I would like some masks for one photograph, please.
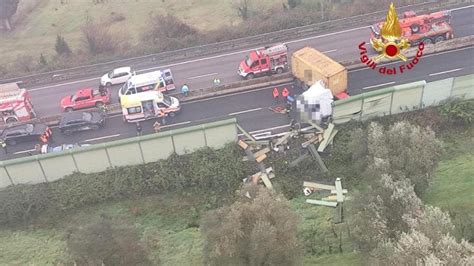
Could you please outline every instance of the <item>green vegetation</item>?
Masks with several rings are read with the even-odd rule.
[[[417,134],[415,144],[431,140],[431,135],[405,124],[408,128],[397,126],[390,128],[387,121],[386,134],[379,135],[381,129],[373,125],[367,141],[378,143],[373,149],[348,145],[355,126],[365,128],[363,124],[350,125],[338,134],[331,156],[323,157],[331,171],[327,176],[319,175],[312,160],[304,161],[299,169],[289,171],[284,165],[285,158],[280,154],[272,153],[267,160],[276,169],[277,177],[272,183],[290,200],[273,204],[269,197],[257,201],[268,201],[263,207],[245,198],[231,205],[243,192],[236,198],[233,192],[239,188],[241,179],[254,171],[241,162],[242,154],[234,147],[227,147],[219,152],[206,149],[181,157],[174,156],[167,160],[141,166],[110,170],[103,173],[88,175],[75,174],[69,178],[51,183],[47,189],[40,186],[27,187],[19,186],[14,194],[1,192],[0,197],[3,225],[0,234],[0,265],[35,263],[39,265],[65,263],[81,260],[78,256],[98,234],[86,233],[95,230],[110,231],[114,236],[105,249],[97,249],[97,256],[88,258],[93,261],[111,250],[132,250],[127,257],[109,257],[108,261],[115,259],[130,262],[137,258],[144,258],[141,265],[153,264],[174,265],[204,265],[206,260],[205,247],[223,240],[224,244],[215,244],[229,251],[234,243],[228,243],[218,236],[235,230],[235,226],[224,226],[240,222],[243,228],[253,228],[244,231],[255,239],[271,239],[282,224],[267,222],[266,228],[275,228],[268,231],[260,228],[268,217],[293,217],[295,212],[300,219],[290,224],[297,225],[296,233],[304,265],[366,265],[370,257],[397,262],[401,256],[406,264],[422,256],[407,244],[416,239],[433,254],[430,262],[439,263],[439,252],[454,252],[445,247],[455,247],[457,254],[465,258],[467,243],[459,243],[459,239],[473,240],[472,198],[474,193],[472,160],[474,130],[472,126],[444,119],[433,109],[410,114],[410,121],[438,122],[437,135],[444,143],[444,152],[433,176],[432,183],[422,194],[423,202],[419,201],[407,178],[403,177],[396,154],[384,154],[385,140],[373,138],[398,132],[399,136]],[[390,239],[369,255],[360,250],[359,244],[366,239],[353,239],[360,234],[355,227],[352,209],[360,199],[369,201],[373,198],[367,189],[366,181],[370,181],[373,191],[384,191],[383,204],[374,203],[381,208],[389,206],[390,212],[375,210],[382,217],[370,221],[383,221],[387,216],[392,224],[390,234],[383,230],[371,240]],[[352,200],[347,202],[346,223],[336,225],[332,223],[333,209],[307,204],[301,193],[301,179],[334,180],[335,176],[349,177],[343,186],[349,189]],[[367,157],[375,155],[391,162],[390,169],[381,164],[366,170],[363,162],[350,159],[365,153]],[[388,171],[398,172],[389,179],[369,179],[374,170]],[[401,219],[399,213],[419,215],[417,223]],[[254,239],[239,244],[252,247],[254,251],[269,246],[255,245]],[[252,211],[258,213],[259,221],[239,218]],[[16,221],[16,225],[5,225],[6,212]],[[452,224],[457,225],[454,232],[457,239],[447,237],[445,232],[450,232]],[[213,223],[225,219],[232,221],[223,223],[214,228]],[[393,118],[392,122],[408,119],[405,115]],[[17,203],[13,204],[10,197],[17,197]],[[78,232],[89,237],[77,238]],[[441,207],[441,211],[424,204]],[[102,224],[105,216],[109,225]],[[414,229],[409,234],[406,228]],[[268,215],[263,213],[272,208]],[[291,233],[284,238],[291,239]],[[263,259],[259,256],[250,259]],[[280,243],[272,240],[273,245]]]

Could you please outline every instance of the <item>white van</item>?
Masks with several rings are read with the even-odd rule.
[[[119,98],[124,95],[130,95],[140,93],[146,91],[155,90],[161,92],[167,91],[175,89],[175,86],[172,74],[170,68],[162,71],[157,71],[136,75],[132,76],[119,90]]]

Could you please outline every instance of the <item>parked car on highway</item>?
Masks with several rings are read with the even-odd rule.
[[[15,145],[18,143],[26,142],[41,141],[41,138],[48,139],[52,136],[52,132],[50,128],[44,124],[34,124],[29,123],[25,124],[17,125],[8,127],[3,130],[1,134],[1,139],[8,145]]]
[[[93,130],[97,130],[104,127],[105,123],[105,118],[101,112],[93,111],[88,112],[70,112],[62,114],[61,120],[58,126],[61,132],[66,135],[70,135],[75,132],[82,131]]]
[[[60,104],[63,111],[70,112],[75,110],[80,109],[95,107],[99,107],[99,108],[105,104],[110,104],[110,92],[107,88],[98,89],[86,88],[78,91],[73,95],[66,96],[61,100]]]
[[[100,84],[102,86],[110,86],[112,85],[125,83],[129,78],[135,74],[132,69],[131,67],[121,67],[119,68],[113,69],[113,70],[106,74],[105,74],[101,77]]]
[[[91,144],[64,144],[60,146],[53,147],[49,146],[51,145],[45,144],[41,146],[41,151],[40,149],[41,154],[44,154],[53,152],[57,152],[71,149],[79,147],[82,147],[91,146]]]

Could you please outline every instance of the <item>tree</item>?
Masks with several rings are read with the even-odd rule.
[[[84,41],[90,53],[94,55],[105,53],[111,53],[115,52],[121,42],[119,36],[113,36],[108,26],[102,23],[96,23],[91,18],[87,18],[85,26],[81,29],[84,35]]]
[[[287,0],[288,6],[291,10],[292,9],[296,7],[300,4],[301,4],[301,0]]]
[[[48,63],[46,58],[43,54],[42,52],[40,55],[39,62],[41,66],[46,66]]]
[[[237,0],[237,2],[235,2],[234,7],[238,12],[238,14],[243,20],[247,20],[248,19],[250,14],[249,5],[249,0]]]
[[[99,221],[95,222],[76,228],[70,229],[66,240],[68,248],[71,254],[79,264],[98,265],[151,265],[150,261],[148,261],[146,252],[140,244],[137,236],[133,228],[126,226],[115,227],[108,218],[102,215]]]
[[[299,253],[297,235],[297,229],[300,219],[298,215],[293,212],[288,201],[264,188],[260,188],[251,199],[243,197],[231,205],[210,212],[204,216],[201,225],[201,230],[205,238],[204,253],[207,263],[213,265],[295,265],[299,259]],[[255,194],[251,191],[250,195]]]
[[[55,50],[57,54],[61,56],[66,55],[66,56],[71,54],[71,50],[69,47],[69,46],[65,40],[61,35],[57,35],[55,46]]]
[[[376,248],[379,244],[387,241],[396,240],[400,232],[406,232],[417,218],[421,217],[423,205],[421,201],[416,195],[410,182],[406,179],[395,181],[390,175],[382,174],[381,176],[375,175],[366,179],[364,183],[368,186],[367,190],[356,194],[353,201],[348,203],[350,206],[349,223],[351,227],[351,235],[359,250],[365,252],[369,252]],[[376,165],[371,167],[375,170],[384,171],[387,163],[379,160]]]
[[[164,50],[174,49],[182,47],[191,42],[195,42],[199,36],[197,29],[181,21],[174,16],[169,14],[165,16],[155,15],[150,18],[150,22],[151,26],[147,30],[143,36],[143,40],[152,46],[156,46]]]
[[[11,18],[16,12],[18,8],[19,0],[0,0],[0,20],[2,20],[7,30],[10,31],[11,29],[11,24],[10,22]]]
[[[390,174],[394,180],[400,180],[407,178],[411,181],[415,188],[416,195],[421,195],[428,187],[430,182],[434,176],[434,172],[442,153],[442,144],[436,137],[434,132],[429,129],[424,129],[406,122],[399,122],[394,124],[387,130],[377,123],[371,123],[365,132],[356,131],[352,138],[354,142],[349,145],[352,152],[357,156],[353,158],[359,161],[359,164],[374,165],[374,161],[378,160],[382,160],[387,163],[386,174]],[[361,164],[360,161],[367,161]]]

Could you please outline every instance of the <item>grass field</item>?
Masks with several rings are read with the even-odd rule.
[[[54,44],[57,33],[63,35],[73,51],[84,49],[81,39],[81,29],[85,24],[87,17],[106,23],[111,23],[111,29],[127,36],[128,41],[133,45],[138,43],[140,35],[146,32],[147,22],[150,18],[150,14],[171,14],[181,19],[190,25],[202,30],[212,30],[223,26],[239,24],[241,20],[238,16],[237,12],[231,1],[213,0],[105,0],[104,4],[93,4],[93,0],[62,0],[66,4],[60,4],[61,0],[21,0],[17,14],[13,17],[15,30],[10,33],[0,32],[0,54],[2,54],[2,62],[11,62],[16,59],[18,55],[31,55],[37,61],[40,54],[49,55],[54,55]],[[261,0],[253,2],[252,8],[257,9],[269,7],[273,4],[281,5],[280,1]],[[123,16],[123,20],[117,19]]]

